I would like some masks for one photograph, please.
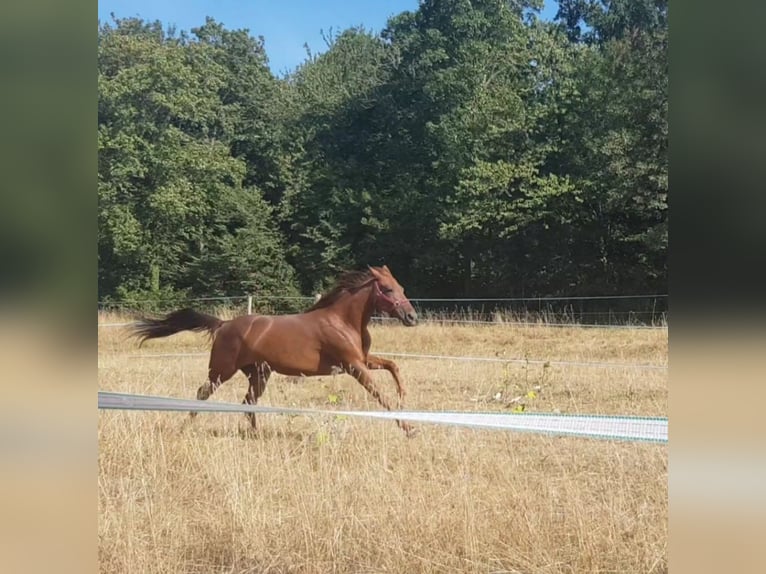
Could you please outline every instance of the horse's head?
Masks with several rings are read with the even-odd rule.
[[[399,319],[406,326],[413,326],[417,324],[418,320],[417,314],[412,305],[406,297],[403,288],[394,277],[386,265],[382,267],[368,267],[374,278],[374,289],[375,305],[377,310],[384,312]]]

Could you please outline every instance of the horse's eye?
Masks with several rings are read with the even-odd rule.
[[[384,293],[388,294],[393,292],[393,289],[388,287],[384,287],[383,290]]]

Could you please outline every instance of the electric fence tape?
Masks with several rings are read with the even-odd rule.
[[[373,355],[415,359],[435,359],[448,361],[469,362],[478,362],[508,364],[555,366],[566,366],[592,368],[614,369],[667,370],[668,366],[659,364],[602,362],[535,359],[492,357],[457,356],[446,355],[400,353],[376,351]],[[209,352],[188,352],[184,353],[147,353],[127,356],[132,359],[148,359],[171,358],[198,357],[208,356]]]
[[[274,407],[205,401],[98,391],[98,408],[114,410],[218,412],[241,413],[309,415],[362,417],[368,418],[440,424],[481,429],[503,430],[615,440],[668,443],[668,418],[601,415],[584,415],[545,413],[507,413],[412,411],[348,411]]]

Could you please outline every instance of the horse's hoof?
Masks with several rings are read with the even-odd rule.
[[[419,434],[419,430],[417,428],[413,427],[410,427],[403,429],[407,438],[414,438]]]

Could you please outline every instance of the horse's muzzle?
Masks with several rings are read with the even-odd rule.
[[[418,320],[417,313],[414,311],[404,312],[401,318],[402,322],[405,326],[414,326],[418,324]]]

